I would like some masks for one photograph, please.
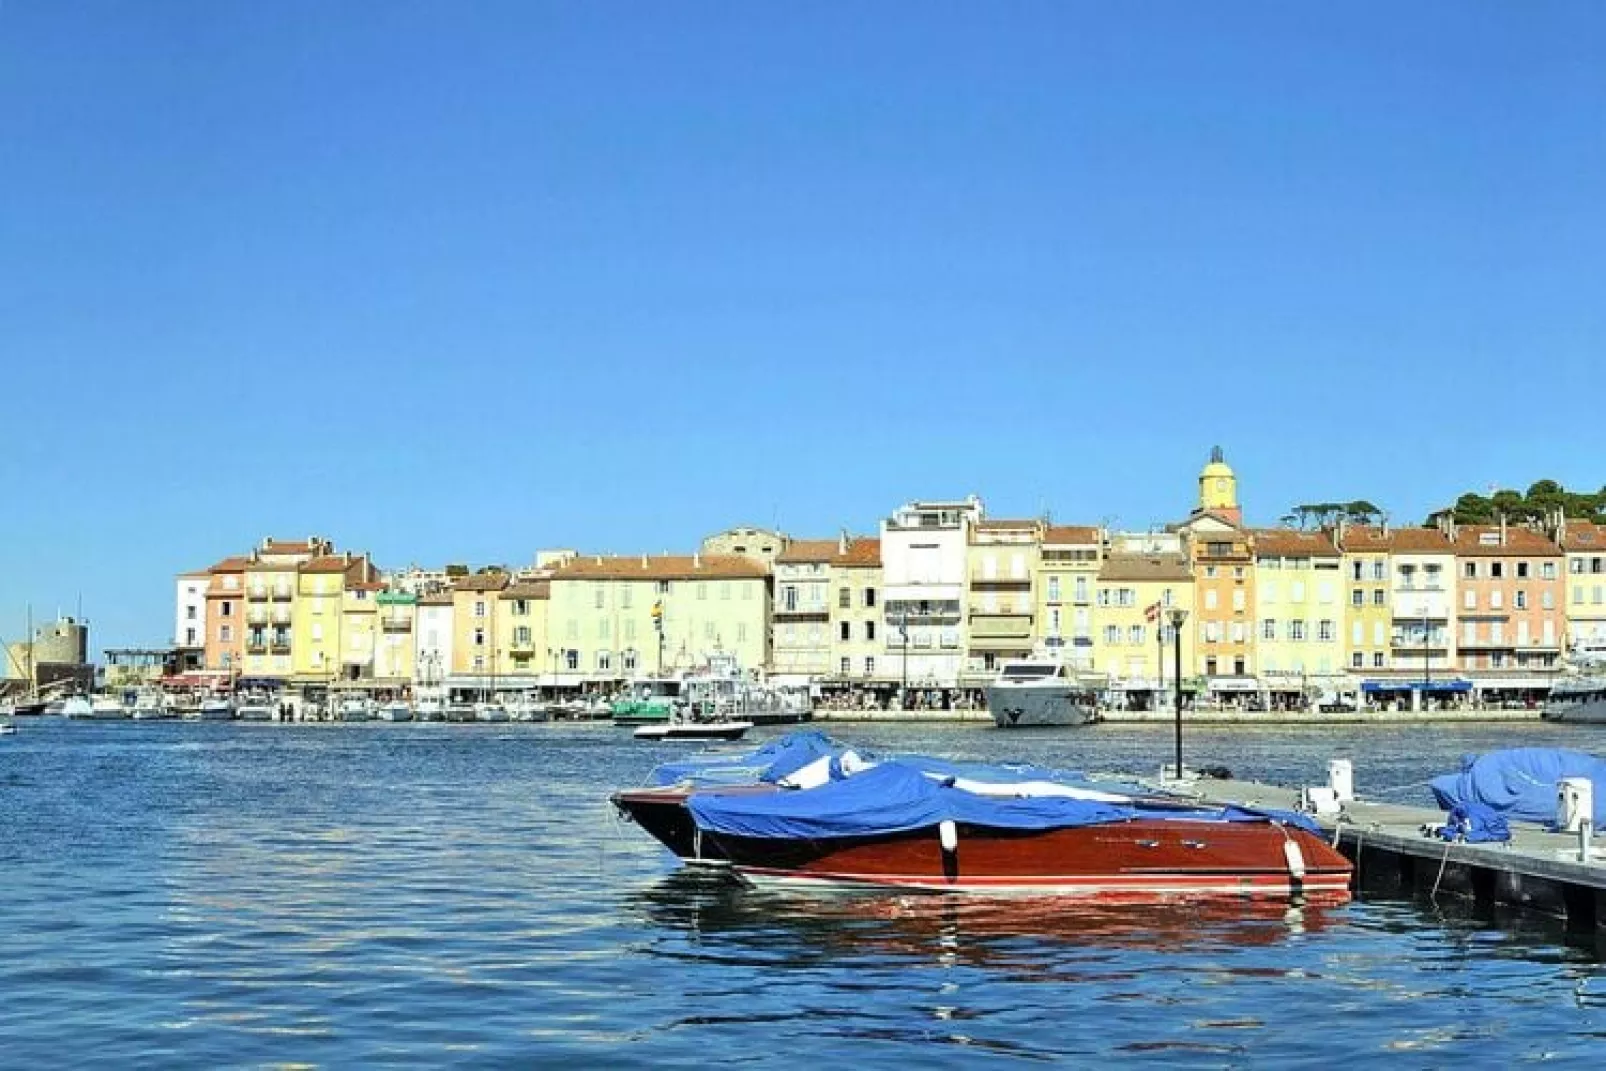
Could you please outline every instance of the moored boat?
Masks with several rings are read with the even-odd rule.
[[[721,867],[750,882],[811,886],[880,886],[925,891],[1082,895],[1107,900],[1145,900],[1193,896],[1291,897],[1331,902],[1347,900],[1351,867],[1303,814],[1203,805],[1188,799],[1103,787],[1051,771],[1012,766],[961,766],[916,756],[869,761],[814,734],[794,734],[746,756],[662,767],[658,787],[615,793],[614,805],[688,864]]]
[[[413,709],[405,700],[395,699],[381,705],[378,710],[378,717],[380,721],[395,722],[407,722],[413,720]]]
[[[221,696],[211,696],[202,699],[194,714],[195,720],[210,721],[220,721],[233,720],[235,715],[234,705],[231,699]]]
[[[1062,660],[1051,656],[1037,655],[1032,657],[1006,661],[995,678],[985,689],[986,705],[998,728],[1011,728],[1084,725],[1098,720],[1096,696],[1092,690],[1078,685],[1069,675],[1068,669]]]
[[[633,731],[633,738],[657,741],[737,741],[753,727],[753,723],[746,721],[721,720],[706,722],[672,722],[668,724],[640,726]]]
[[[1606,724],[1606,677],[1581,677],[1556,682],[1552,687],[1547,700],[1541,710],[1542,719],[1554,721],[1585,724]]]

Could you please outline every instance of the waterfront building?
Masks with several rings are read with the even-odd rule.
[[[1355,581],[1355,562],[1387,561],[1388,649],[1386,669],[1368,665],[1359,685],[1362,692],[1379,702],[1420,706],[1425,695],[1438,702],[1467,694],[1471,686],[1457,675],[1455,636],[1456,617],[1454,548],[1445,533],[1435,528],[1397,528],[1386,525],[1348,527],[1340,535],[1352,602],[1355,590],[1375,591],[1377,583],[1363,567],[1363,580]]]
[[[1175,683],[1175,635],[1169,611],[1181,608],[1187,615],[1181,632],[1183,691],[1196,692],[1197,630],[1192,627],[1195,587],[1188,556],[1181,533],[1118,533],[1111,536],[1108,552],[1101,563],[1095,593],[1093,672],[1104,674],[1108,690],[1130,709],[1163,708]]]
[[[952,689],[958,685],[966,644],[963,610],[967,586],[968,552],[971,527],[985,516],[980,498],[973,496],[960,500],[908,502],[880,523],[880,540],[883,568],[883,616],[881,632],[885,636],[887,652],[899,660],[898,679],[914,687]]]
[[[494,652],[497,646],[495,605],[498,597],[511,583],[510,575],[501,571],[487,571],[458,578],[451,589],[453,601],[453,634],[447,684],[453,687],[467,689],[485,689],[493,670]]]
[[[747,673],[760,673],[769,663],[770,569],[761,561],[738,555],[697,555],[579,556],[553,571],[550,582],[548,631],[558,668],[557,679],[563,685],[599,684],[655,674],[697,670],[730,656]]]
[[[373,579],[345,579],[341,600],[339,669],[341,679],[379,685],[399,686],[407,682],[395,679],[381,679],[376,665],[380,639],[378,596],[384,589],[384,584],[377,579],[377,571],[370,570]]]
[[[377,613],[379,632],[374,654],[374,675],[375,679],[407,685],[414,684],[417,675],[416,656],[417,595],[406,591],[393,590],[382,584],[374,596]]]
[[[1250,534],[1243,526],[1241,510],[1237,501],[1237,477],[1225,461],[1220,447],[1215,447],[1198,480],[1198,505],[1177,529],[1183,534],[1195,582],[1194,612],[1189,622],[1197,644],[1199,662],[1193,671],[1202,675],[1207,691],[1216,697],[1239,696],[1258,690],[1254,657],[1255,584]]]
[[[778,531],[748,526],[738,526],[709,536],[701,541],[700,554],[706,557],[735,556],[745,557],[771,568],[791,541],[786,534]]]
[[[250,677],[282,679],[301,686],[325,686],[337,679],[358,679],[372,675],[372,620],[357,621],[355,616],[363,613],[352,606],[352,617],[348,617],[349,592],[359,585],[378,589],[377,571],[367,556],[329,550],[297,565],[294,575],[294,587],[282,601],[275,588],[269,618],[265,623],[253,617],[247,648],[268,646],[276,655],[282,650],[288,657],[269,670],[247,669]]]
[[[547,625],[550,596],[550,578],[516,579],[499,593],[495,601],[496,673],[506,680],[506,687],[533,687],[543,674],[552,674],[547,683],[555,681],[556,659],[552,656]]]
[[[1457,636],[1460,672],[1470,680],[1475,698],[1496,701],[1537,698],[1547,691],[1559,666],[1565,638],[1565,555],[1561,547],[1539,530],[1506,524],[1461,526],[1446,518],[1441,530],[1455,553]]]
[[[210,585],[211,573],[207,570],[197,570],[181,574],[176,578],[175,593],[175,614],[172,643],[174,654],[172,669],[176,672],[191,672],[205,667],[207,593]]]
[[[1556,537],[1565,555],[1565,590],[1568,657],[1576,663],[1589,664],[1606,662],[1606,525],[1567,520],[1563,515],[1557,519]]]
[[[774,590],[771,632],[772,654],[771,671],[783,677],[818,678],[831,672],[832,637],[827,633],[830,626],[830,564],[840,551],[837,539],[791,541],[774,559]],[[868,626],[873,642],[875,625],[872,621]],[[845,642],[854,637],[846,635],[839,638]]]
[[[881,595],[883,580],[879,539],[872,537],[850,537],[844,533],[837,541],[828,568],[827,679],[835,683],[851,683],[875,687],[896,682],[899,665],[887,653],[888,638],[882,616]]]
[[[1037,602],[1034,579],[1041,567],[1041,543],[1044,527],[1042,521],[981,518],[969,527],[966,571],[967,581],[965,616],[966,656],[960,683],[969,687],[983,687],[991,682],[1003,661],[1023,658],[1032,652],[1036,632]]]
[[[455,632],[454,615],[455,596],[449,591],[439,591],[431,594],[418,595],[415,607],[414,640],[415,647],[414,666],[414,681],[419,687],[438,688],[443,686],[454,665]]]
[[[318,536],[302,541],[265,539],[252,553],[244,571],[246,616],[244,654],[240,675],[262,683],[287,681],[293,673],[295,601],[299,586],[300,569],[305,563],[335,555],[333,544]]]
[[[246,622],[245,585],[245,570],[251,560],[249,556],[234,556],[219,561],[208,570],[209,577],[202,617],[205,623],[203,660],[205,669],[217,675],[231,675],[239,672],[243,665]]]
[[[380,576],[387,590],[417,596],[436,593],[448,590],[454,578],[448,575],[446,568],[427,568],[413,564],[404,569],[386,571]]]
[[[1059,653],[1069,668],[1083,673],[1093,670],[1094,621],[1093,609],[1105,539],[1104,531],[1094,526],[1045,526],[1042,532],[1035,588],[1037,601],[1035,645]]]
[[[0,688],[0,694],[56,688],[59,695],[71,690],[88,692],[95,684],[95,668],[89,659],[89,629],[87,623],[70,616],[59,616],[54,622],[36,627],[29,638],[6,645],[0,660],[4,662],[2,677],[12,684]]]
[[[1253,531],[1255,586],[1254,625],[1259,687],[1274,705],[1296,706],[1320,697],[1332,697],[1351,689],[1345,654],[1344,586],[1341,554],[1328,531],[1269,529]]]
[[[1335,543],[1341,553],[1340,571],[1342,576],[1345,604],[1343,617],[1344,661],[1354,684],[1387,671],[1391,665],[1392,610],[1390,596],[1392,570],[1389,558],[1390,532],[1388,527],[1357,527],[1341,523],[1333,532]]]

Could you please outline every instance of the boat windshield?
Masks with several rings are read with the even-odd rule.
[[[1058,675],[1060,667],[1054,664],[1030,663],[1006,664],[1001,674],[1004,679],[1011,680],[1032,680],[1049,678]]]

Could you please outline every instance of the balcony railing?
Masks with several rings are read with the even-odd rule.
[[[407,631],[411,628],[412,622],[411,618],[404,615],[392,614],[381,614],[381,626],[383,630],[392,632]]]
[[[267,600],[269,594],[268,587],[264,584],[253,584],[247,590],[247,599],[257,601]]]
[[[273,654],[286,654],[290,653],[291,645],[288,639],[282,640],[275,640],[270,643],[270,648]]]
[[[291,623],[291,610],[287,607],[274,607],[271,615],[273,623],[283,625]]]
[[[266,624],[268,620],[268,610],[264,607],[257,607],[253,606],[248,608],[247,615],[248,622],[254,624]]]
[[[245,645],[246,653],[255,654],[264,654],[267,650],[267,645],[265,640],[248,640]]]
[[[277,601],[287,601],[291,599],[293,594],[291,586],[287,583],[278,583],[273,586],[272,593],[272,598]]]

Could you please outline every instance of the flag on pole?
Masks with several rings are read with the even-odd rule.
[[[1161,606],[1161,602],[1157,601],[1145,608],[1145,614],[1146,620],[1152,623],[1158,620],[1160,616]]]

